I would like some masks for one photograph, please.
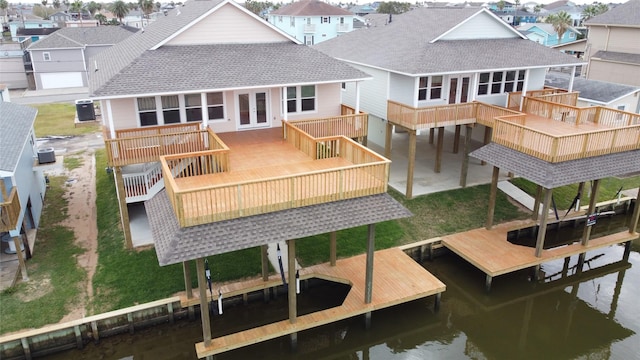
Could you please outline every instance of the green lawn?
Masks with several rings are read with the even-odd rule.
[[[53,135],[60,136],[77,136],[96,132],[100,130],[100,126],[96,124],[84,125],[76,128],[74,124],[75,112],[75,107],[73,104],[59,103],[53,103],[51,104],[34,105],[38,110],[38,114],[34,125],[36,137],[40,137]]]

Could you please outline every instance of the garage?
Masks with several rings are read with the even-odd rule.
[[[74,87],[82,87],[84,86],[81,72],[63,72],[61,73],[49,73],[41,74],[40,76],[42,87],[42,89],[69,88]]]

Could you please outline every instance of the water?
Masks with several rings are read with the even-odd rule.
[[[297,352],[291,353],[288,336],[219,355],[215,359],[392,359],[640,359],[640,240],[634,240],[628,260],[624,260],[624,246],[615,246],[588,252],[582,274],[577,271],[577,255],[565,263],[563,259],[543,264],[542,269],[546,276],[545,281],[529,282],[530,272],[524,270],[494,278],[490,294],[484,293],[484,274],[453,254],[447,254],[423,265],[447,285],[439,312],[433,312],[433,298],[423,299],[373,313],[372,328],[365,330],[362,316],[299,333]],[[133,336],[127,335],[104,339],[97,345],[91,343],[82,351],[74,350],[48,357],[48,359],[196,359],[194,344],[202,341],[200,320],[195,320],[138,331]],[[214,336],[245,326],[286,317],[286,296],[282,296],[265,306],[261,301],[226,309],[224,315],[212,317]],[[309,299],[309,306],[315,306],[334,290],[324,289]]]

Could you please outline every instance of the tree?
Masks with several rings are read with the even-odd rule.
[[[601,3],[597,2],[593,3],[593,4],[585,6],[583,9],[581,16],[582,21],[586,21],[596,16],[604,13],[608,11],[609,9],[608,5]]]
[[[42,3],[44,15],[43,18],[47,20],[49,19],[48,11],[47,8],[48,0],[42,0],[41,3]]]
[[[2,9],[4,13],[4,19],[8,18],[7,17],[7,10],[9,5],[7,0],[0,0],[0,9]]]
[[[92,15],[90,16],[94,16],[96,12],[100,10],[102,8],[102,4],[97,3],[94,1],[90,1],[87,5],[86,7],[89,12]]]
[[[541,12],[542,8],[542,5],[541,4],[537,4],[533,9],[534,13],[537,15]]]
[[[499,0],[497,4],[497,8],[501,11],[505,8],[505,4],[504,0]]]
[[[262,13],[266,10],[272,7],[274,5],[270,2],[264,2],[252,0],[249,0],[245,1],[245,8],[255,14],[262,17]]]
[[[556,32],[558,37],[558,44],[560,44],[563,36],[567,29],[571,26],[572,22],[571,16],[565,11],[561,11],[557,13],[549,15],[546,20],[546,22],[551,24]]]
[[[56,9],[56,10],[60,8],[61,2],[60,4],[60,0],[53,0],[52,4],[53,4],[54,9]]]
[[[110,10],[118,20],[120,24],[122,24],[122,20],[129,12],[129,8],[126,3],[122,0],[116,0],[112,5]]]
[[[153,0],[139,0],[139,8],[143,14],[144,17],[148,19],[151,12],[153,12],[154,7],[154,3]]]
[[[82,27],[84,4],[81,0],[76,0],[71,4],[70,9],[73,14],[74,12],[78,14],[78,18],[80,21],[80,26]]]
[[[410,10],[412,4],[405,2],[389,1],[391,2],[381,2],[378,7],[377,12],[385,14],[400,14]]]
[[[94,16],[94,17],[97,21],[98,20],[100,25],[104,25],[108,23],[107,22],[106,16],[100,13],[99,13]]]
[[[514,1],[515,5],[515,8],[513,20],[513,26],[519,25],[520,22],[516,15],[517,12],[519,7],[520,7],[520,0],[516,0]]]

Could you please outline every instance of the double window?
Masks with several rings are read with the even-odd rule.
[[[332,22],[330,20],[331,18],[326,16],[322,16],[324,17],[321,17],[321,23],[328,23]]]
[[[285,108],[287,109],[287,113],[295,113],[300,112],[315,111],[316,107],[316,90],[315,85],[308,85],[306,86],[299,86],[287,87],[283,92],[283,99],[285,102]]]
[[[140,126],[150,126],[199,121],[203,121],[203,107],[206,108],[209,121],[222,120],[225,118],[224,113],[224,97],[222,92],[206,93],[206,104],[202,104],[203,98],[202,94],[173,95],[137,98],[137,104],[138,114],[140,121]]]
[[[419,81],[418,90],[418,101],[427,100],[434,100],[442,98],[443,76],[431,76],[427,77],[420,77]]]
[[[512,70],[508,71],[503,71],[480,73],[478,88],[478,95],[497,94],[506,93],[514,91],[521,91],[523,88],[525,76],[525,70]]]
[[[43,60],[46,61],[51,61],[51,57],[50,52],[43,52]]]

